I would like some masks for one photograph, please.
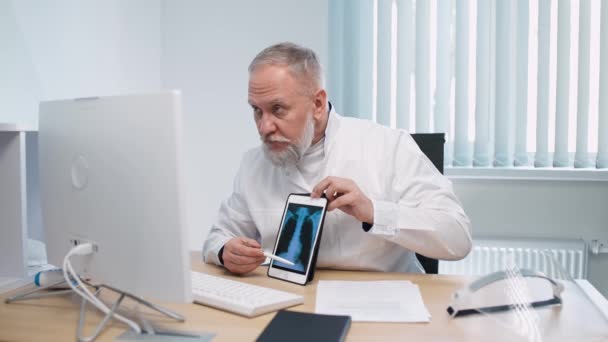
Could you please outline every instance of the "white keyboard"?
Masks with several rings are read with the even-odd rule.
[[[303,296],[298,295],[265,287],[258,286],[193,271],[192,274],[192,287],[194,302],[232,312],[249,317],[255,316],[287,307],[303,303]]]

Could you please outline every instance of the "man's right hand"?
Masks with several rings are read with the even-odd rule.
[[[224,246],[222,257],[223,258],[224,266],[231,272],[239,274],[245,274],[251,272],[261,264],[265,259],[260,244],[255,240],[244,237],[235,237],[228,241]]]

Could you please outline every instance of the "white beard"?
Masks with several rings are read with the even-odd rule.
[[[305,153],[310,147],[314,138],[314,121],[311,114],[306,124],[303,134],[295,143],[291,143],[288,139],[282,136],[275,137],[271,137],[269,141],[285,142],[289,143],[285,150],[278,152],[271,151],[267,144],[263,141],[263,150],[265,155],[275,166],[282,167],[295,166],[302,158]],[[262,136],[261,140],[265,140]]]

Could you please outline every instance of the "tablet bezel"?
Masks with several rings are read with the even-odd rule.
[[[309,194],[290,194],[287,199],[279,227],[273,250],[273,254],[275,253],[282,233],[285,218],[289,205],[296,204],[319,207],[322,209],[322,213],[312,249],[312,253],[305,270],[304,274],[300,274],[292,270],[284,269],[274,265],[275,261],[271,260],[268,267],[267,275],[270,277],[290,282],[301,285],[305,285],[312,277],[309,277],[314,273],[314,269],[316,262],[316,256],[318,250],[328,203],[326,198],[311,198]]]

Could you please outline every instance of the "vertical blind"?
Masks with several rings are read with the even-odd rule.
[[[374,120],[381,124],[414,132],[445,132],[447,136],[445,166],[478,167],[551,167],[608,168],[608,2],[595,0],[329,0],[329,50],[328,83],[330,98],[338,110],[344,114]]]

